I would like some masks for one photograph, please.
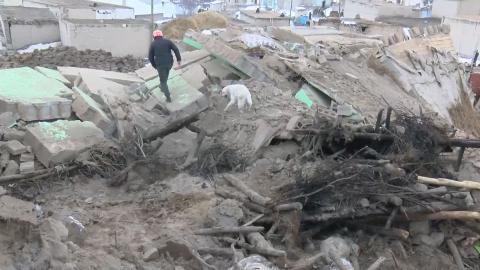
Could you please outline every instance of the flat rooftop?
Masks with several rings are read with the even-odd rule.
[[[289,20],[289,18],[287,15],[284,17],[280,17],[280,13],[275,12],[271,11],[261,11],[260,13],[256,13],[256,11],[248,10],[241,10],[241,14],[242,13],[247,16],[257,19],[272,19]]]
[[[58,7],[75,8],[124,8],[133,9],[133,8],[125,6],[113,4],[94,1],[82,0],[30,0],[30,2],[41,4],[45,5]]]
[[[103,25],[118,25],[122,24],[137,25],[149,25],[150,23],[151,22],[145,20],[139,19],[107,19],[103,20],[91,19],[64,19],[64,21],[74,24],[78,24]]]
[[[36,8],[13,6],[2,6],[0,9],[0,15],[3,20],[14,22],[34,22],[47,21],[58,22],[57,19],[51,11],[47,8]]]

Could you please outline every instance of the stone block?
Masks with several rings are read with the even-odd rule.
[[[142,98],[140,95],[136,94],[133,94],[131,95],[130,96],[130,100],[134,102],[139,102],[143,99]]]
[[[88,121],[92,122],[99,128],[103,130],[106,135],[112,135],[115,130],[115,124],[102,109],[101,105],[99,104],[89,96],[81,90],[77,88],[74,88],[75,95],[75,99],[72,105],[72,109],[78,117],[80,119],[84,121]]]
[[[30,153],[23,153],[22,155],[21,153],[20,160],[21,162],[25,162],[34,161],[35,157],[34,154]]]
[[[146,250],[143,255],[143,260],[146,262],[153,261],[159,258],[160,256],[159,252],[157,248],[150,248]]]
[[[31,124],[26,127],[26,133],[24,141],[26,145],[31,146],[33,152],[37,158],[45,167],[49,167],[53,165],[67,162],[75,159],[78,154],[88,149],[94,145],[105,141],[104,132],[93,123],[89,122],[60,120],[53,122],[43,122]]]
[[[183,158],[187,156],[191,148],[193,148],[195,144],[197,134],[185,128],[183,128],[177,132],[169,134],[163,138],[163,142],[162,144],[156,153],[156,155],[162,158],[170,159],[170,160]]]
[[[132,117],[132,122],[138,129],[141,133],[144,138],[149,138],[154,130],[159,127],[165,126],[168,122],[168,118],[166,116],[162,116],[155,113],[146,111],[141,105],[136,104],[132,104],[130,114],[131,119]]]
[[[26,162],[22,162],[20,165],[20,174],[25,174],[30,173],[35,171],[34,161],[30,161]]]
[[[13,140],[22,141],[25,135],[25,132],[20,130],[14,129],[6,129],[3,135],[4,140],[7,141]]]
[[[10,160],[10,154],[6,149],[2,148],[0,148],[0,170],[6,167],[8,164]]]
[[[148,111],[152,111],[155,107],[159,105],[159,100],[155,97],[157,96],[151,95],[148,99],[143,105],[144,109]]]
[[[22,68],[8,69],[0,70],[0,104],[0,113],[5,112],[11,112],[19,115],[19,118],[26,121],[49,120],[54,119],[69,118],[71,114],[71,102],[68,98],[72,96],[72,91],[59,81],[49,78],[34,70],[27,67]]]
[[[204,87],[204,86],[208,80],[208,79],[202,67],[198,64],[194,64],[186,68],[180,76],[181,76],[192,86],[196,89],[198,90]]]
[[[27,151],[27,147],[18,141],[17,140],[13,140],[7,142],[4,147],[10,154],[15,155],[19,155]]]
[[[8,220],[12,222],[23,222],[28,223],[34,225],[38,225],[39,222],[36,214],[35,207],[33,203],[15,198],[7,195],[2,195],[4,196],[0,196],[0,219],[4,220]]]
[[[7,165],[2,175],[3,176],[8,176],[12,175],[17,174],[19,170],[19,166],[17,162],[13,160],[10,160]]]

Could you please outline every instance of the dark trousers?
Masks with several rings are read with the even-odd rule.
[[[169,77],[169,73],[172,67],[173,66],[163,66],[161,67],[157,67],[158,75],[159,73],[160,83],[160,88],[161,90],[167,98],[170,97],[170,93],[167,82]]]

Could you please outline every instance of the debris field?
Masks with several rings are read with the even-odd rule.
[[[158,72],[141,59],[115,58],[103,51],[82,51],[60,47],[2,58],[0,73],[0,269],[79,269],[172,269],[298,270],[317,269],[480,269],[480,163],[478,158],[480,119],[466,76],[466,67],[457,61],[447,29],[433,25],[410,39],[376,37],[333,30],[324,26],[300,28],[294,33],[287,28],[259,28],[230,24],[220,29],[205,22],[194,31],[183,29],[182,22],[168,26],[189,50],[182,52],[182,67],[171,71],[168,82],[173,102],[168,104],[159,87]],[[224,112],[228,100],[220,94],[222,88],[233,83],[245,84],[252,94],[253,107],[242,113],[236,107]]]

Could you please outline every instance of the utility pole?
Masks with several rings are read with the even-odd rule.
[[[154,0],[151,0],[151,31],[152,33],[155,29],[153,28],[155,28],[154,23]]]
[[[293,1],[294,0],[290,0],[290,5],[291,3],[290,7],[289,22],[289,27],[291,25],[292,15]]]

